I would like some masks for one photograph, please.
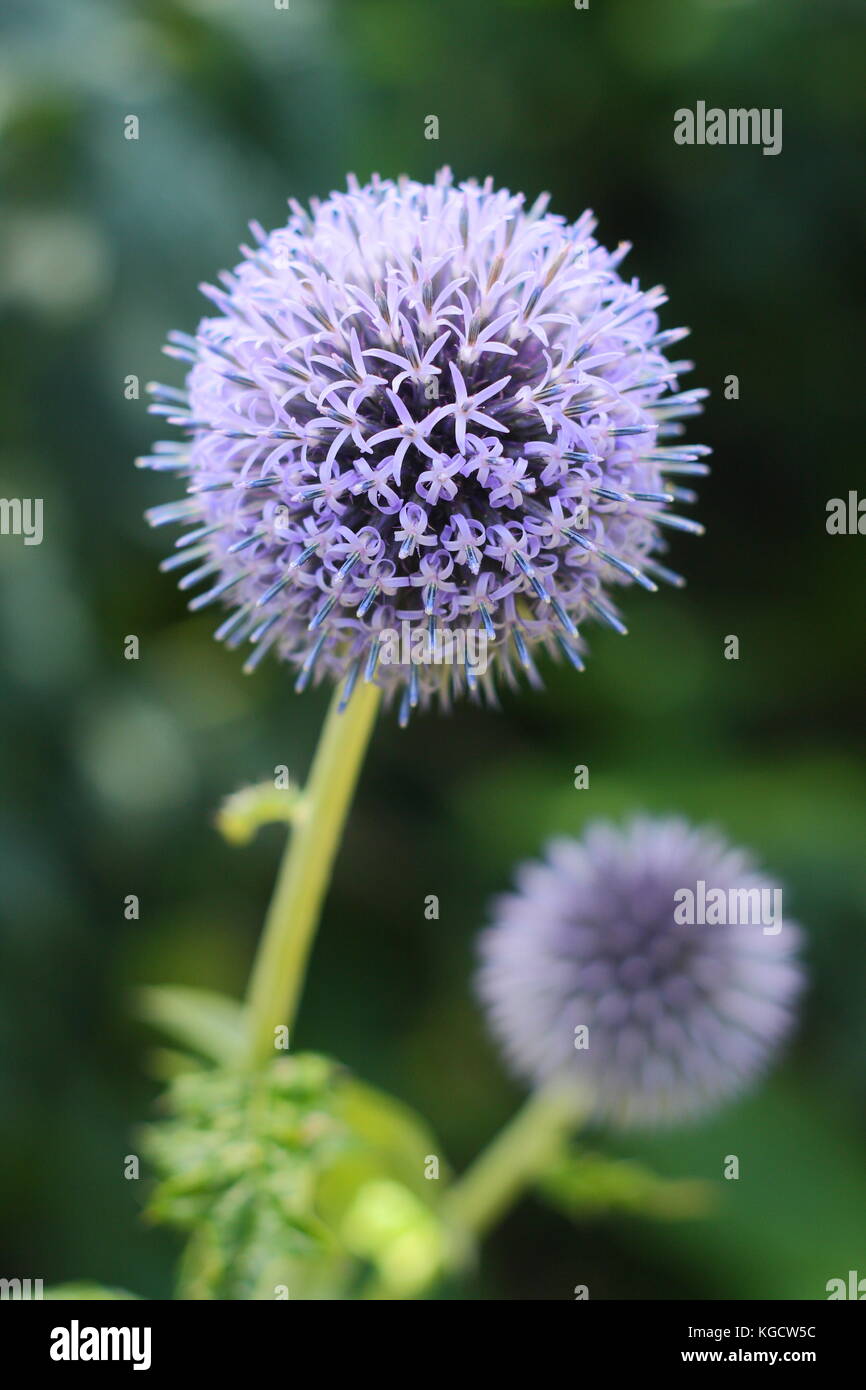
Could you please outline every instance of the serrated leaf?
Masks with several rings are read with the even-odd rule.
[[[166,1092],[163,1118],[144,1133],[143,1143],[161,1178],[147,1207],[150,1218],[194,1233],[181,1269],[184,1298],[277,1299],[346,1297],[348,1288],[361,1285],[373,1267],[383,1288],[409,1295],[427,1286],[442,1263],[445,1240],[435,1207],[441,1183],[425,1178],[438,1148],[427,1129],[408,1108],[352,1078],[336,1063],[312,1053],[281,1057],[252,1077],[237,1068],[203,1067],[177,1077]]]

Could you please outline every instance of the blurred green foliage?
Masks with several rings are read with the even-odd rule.
[[[718,1205],[704,1220],[648,1225],[615,1213],[576,1227],[531,1199],[503,1225],[461,1297],[567,1299],[578,1282],[597,1297],[823,1297],[826,1281],[866,1261],[866,902],[861,538],[826,535],[825,501],[858,486],[861,306],[856,294],[866,211],[860,155],[865,118],[863,6],[849,0],[594,0],[580,13],[564,0],[293,0],[285,12],[262,0],[6,0],[0,80],[2,143],[2,495],[45,498],[45,541],[38,548],[0,537],[3,746],[0,1098],[3,1272],[61,1281],[80,1277],[166,1298],[178,1245],[140,1220],[148,1184],[123,1179],[124,1158],[157,1090],[146,1072],[147,1038],[130,1020],[132,989],[165,981],[240,994],[284,831],[268,827],[245,849],[228,848],[212,827],[222,796],[284,764],[302,780],[325,705],[324,692],[299,699],[276,667],[247,679],[156,569],[165,538],[148,534],[140,514],[172,490],[131,467],[159,428],[123,390],[126,377],[177,379],[159,352],[168,328],[192,328],[205,307],[194,287],[233,260],[248,218],[281,222],[287,197],[326,193],[350,171],[428,177],[440,163],[537,194],[571,217],[593,205],[605,243],[632,240],[631,272],[671,292],[664,324],[691,323],[695,381],[714,390],[700,434],[717,452],[699,507],[707,538],[675,540],[672,563],[690,577],[687,593],[627,597],[628,639],[597,631],[587,674],[550,670],[547,692],[506,697],[501,714],[466,709],[378,730],[327,907],[299,1026],[298,1046],[336,1056],[425,1115],[460,1168],[520,1101],[485,1036],[468,980],[487,898],[548,835],[644,806],[712,820],[755,849],[788,889],[786,902],[808,929],[811,988],[796,1042],[768,1083],[697,1128],[643,1136],[592,1136],[592,1143],[672,1178],[705,1179],[721,1188]],[[673,112],[696,103],[783,108],[784,152],[674,145]],[[740,1156],[740,1181],[720,1181],[725,1154]],[[726,634],[740,635],[740,660],[722,659]],[[590,789],[573,790],[574,765],[590,766]],[[440,895],[440,921],[425,921],[424,897]],[[122,658],[128,633],[140,636],[140,660]],[[126,895],[140,895],[140,920],[124,920]],[[721,394],[728,373],[740,377],[740,400]],[[126,115],[139,116],[139,141],[123,139]],[[426,115],[439,116],[440,140],[424,140]]]
[[[411,1297],[436,1275],[448,1249],[444,1229],[431,1211],[436,1185],[424,1181],[424,1164],[433,1140],[408,1111],[370,1088],[359,1085],[326,1058],[308,1053],[279,1059],[252,1081],[236,1070],[187,1066],[174,1080],[163,1103],[166,1115],[143,1134],[143,1148],[161,1178],[148,1206],[149,1219],[176,1227],[191,1237],[183,1256],[178,1296],[187,1299],[343,1299],[363,1289],[368,1269],[387,1279],[395,1297]]]

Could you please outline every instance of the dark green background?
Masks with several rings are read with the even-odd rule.
[[[147,1072],[149,1037],[129,1021],[129,990],[144,980],[241,990],[280,848],[276,829],[245,850],[228,849],[211,826],[221,795],[284,764],[303,777],[326,701],[323,692],[296,698],[288,674],[272,665],[245,679],[238,659],[211,641],[212,617],[191,617],[157,562],[171,538],[145,530],[143,508],[172,496],[170,486],[131,465],[161,429],[122,389],[126,375],[179,381],[159,350],[169,327],[192,329],[205,308],[195,285],[233,262],[249,218],[281,223],[286,201],[340,187],[348,170],[429,177],[440,163],[552,199],[570,218],[593,206],[605,244],[633,240],[629,272],[669,287],[665,325],[692,324],[693,384],[714,391],[697,436],[715,447],[714,474],[700,492],[707,537],[675,539],[671,562],[691,580],[686,594],[627,595],[628,638],[594,630],[587,674],[550,670],[547,693],[505,697],[503,712],[421,717],[406,734],[384,721],[374,740],[316,950],[296,1044],[331,1052],[427,1114],[452,1162],[462,1166],[519,1103],[485,1035],[468,980],[487,898],[552,831],[578,831],[588,817],[646,808],[712,820],[755,849],[787,891],[786,906],[807,926],[810,987],[797,1037],[768,1082],[700,1127],[646,1136],[596,1136],[610,1153],[645,1157],[664,1173],[720,1178],[724,1155],[740,1156],[740,1182],[721,1183],[717,1215],[693,1224],[606,1221],[577,1228],[529,1200],[495,1234],[468,1298],[563,1299],[584,1282],[593,1297],[823,1298],[827,1279],[866,1269],[866,809],[862,717],[865,538],[826,535],[825,502],[862,484],[862,307],[864,36],[862,4],[829,0],[593,0],[585,13],[563,0],[295,0],[284,13],[267,1],[7,0],[0,114],[3,176],[2,496],[44,497],[46,536],[41,548],[0,537],[3,698],[3,964],[0,1083],[4,1217],[0,1276],[94,1278],[161,1298],[169,1294],[175,1242],[138,1221],[144,1186],[122,1180],[122,1159],[156,1092]],[[784,152],[674,145],[673,112],[696,103],[784,109]],[[141,921],[124,922],[123,897],[141,895]],[[572,789],[574,764],[590,765],[590,790]],[[140,635],[141,660],[122,659],[127,633]],[[140,141],[123,140],[123,117],[140,116]],[[424,896],[440,895],[440,921],[424,921]],[[722,659],[725,635],[740,636],[740,661]],[[721,395],[728,373],[740,377],[740,401]],[[439,142],[423,139],[426,115],[440,117]]]

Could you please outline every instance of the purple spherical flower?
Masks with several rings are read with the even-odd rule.
[[[582,669],[581,623],[592,616],[625,631],[609,592],[616,585],[682,582],[658,561],[665,526],[699,533],[699,525],[670,513],[670,504],[694,497],[665,476],[706,472],[705,447],[677,444],[681,417],[698,414],[704,390],[678,391],[677,376],[693,365],[664,355],[688,330],[660,330],[656,312],[666,295],[619,275],[627,243],[610,252],[595,242],[590,212],[572,223],[487,182],[455,185],[446,169],[431,184],[374,179],[304,208],[292,201],[288,225],[269,234],[251,223],[255,244],[219,287],[203,287],[219,314],[201,321],[196,335],[170,334],[169,354],[192,363],[184,391],[154,385],[155,410],[186,431],[186,441],[161,443],[144,463],[187,478],[187,498],[150,511],[150,521],[189,524],[166,568],[192,565],[180,587],[206,586],[189,607],[220,603],[232,610],[216,632],[231,645],[252,642],[249,670],[270,650],[298,669],[298,687],[326,676],[345,681],[346,699],[359,676],[400,697],[401,717],[430,698],[493,692],[497,675],[512,683],[519,668],[537,683],[534,648],[561,652]]]
[[[493,1031],[516,1072],[536,1083],[570,1077],[587,1095],[596,1115],[624,1124],[673,1120],[717,1103],[737,1091],[761,1069],[790,1026],[803,975],[796,960],[800,929],[781,915],[782,891],[759,872],[748,852],[733,848],[713,831],[675,819],[636,818],[620,830],[603,822],[592,825],[581,840],[559,839],[548,845],[546,862],[523,863],[517,874],[517,891],[496,901],[493,924],[483,933],[478,987]]]

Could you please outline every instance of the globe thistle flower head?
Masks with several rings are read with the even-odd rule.
[[[501,897],[494,906],[493,921],[482,936],[478,988],[491,1028],[514,1070],[535,1084],[569,1078],[590,1101],[596,1116],[623,1125],[672,1121],[697,1113],[736,1093],[759,1072],[789,1028],[803,975],[797,962],[799,927],[774,915],[782,894],[758,871],[749,853],[733,848],[712,831],[675,819],[637,818],[620,830],[604,823],[592,824],[581,841],[563,838],[549,844],[545,861],[522,864],[517,875],[517,891]]]
[[[375,681],[398,700],[404,720],[415,706],[465,693],[492,698],[498,677],[512,684],[521,670],[537,684],[537,649],[563,655],[582,670],[584,620],[595,617],[624,632],[612,593],[619,586],[683,582],[661,563],[664,527],[699,532],[698,524],[671,513],[671,503],[694,500],[675,475],[707,472],[704,447],[676,444],[681,418],[699,413],[704,390],[679,391],[676,378],[693,365],[664,355],[688,330],[660,330],[657,312],[665,293],[620,276],[626,243],[611,253],[595,241],[590,212],[573,223],[488,182],[455,184],[445,169],[432,184],[374,179],[304,208],[293,202],[287,225],[267,235],[255,222],[240,265],[203,290],[219,313],[202,321],[195,336],[172,333],[166,352],[191,364],[184,390],[155,385],[153,411],[185,430],[186,440],[159,443],[143,464],[187,478],[187,497],[149,512],[150,522],[189,524],[164,569],[191,566],[180,587],[206,586],[189,607],[221,604],[229,610],[216,635],[230,645],[253,644],[246,670],[271,651],[297,669],[299,687],[326,678],[345,681],[346,698],[358,678]],[[467,660],[470,633],[480,639],[485,661]],[[395,631],[408,639],[385,649]]]

